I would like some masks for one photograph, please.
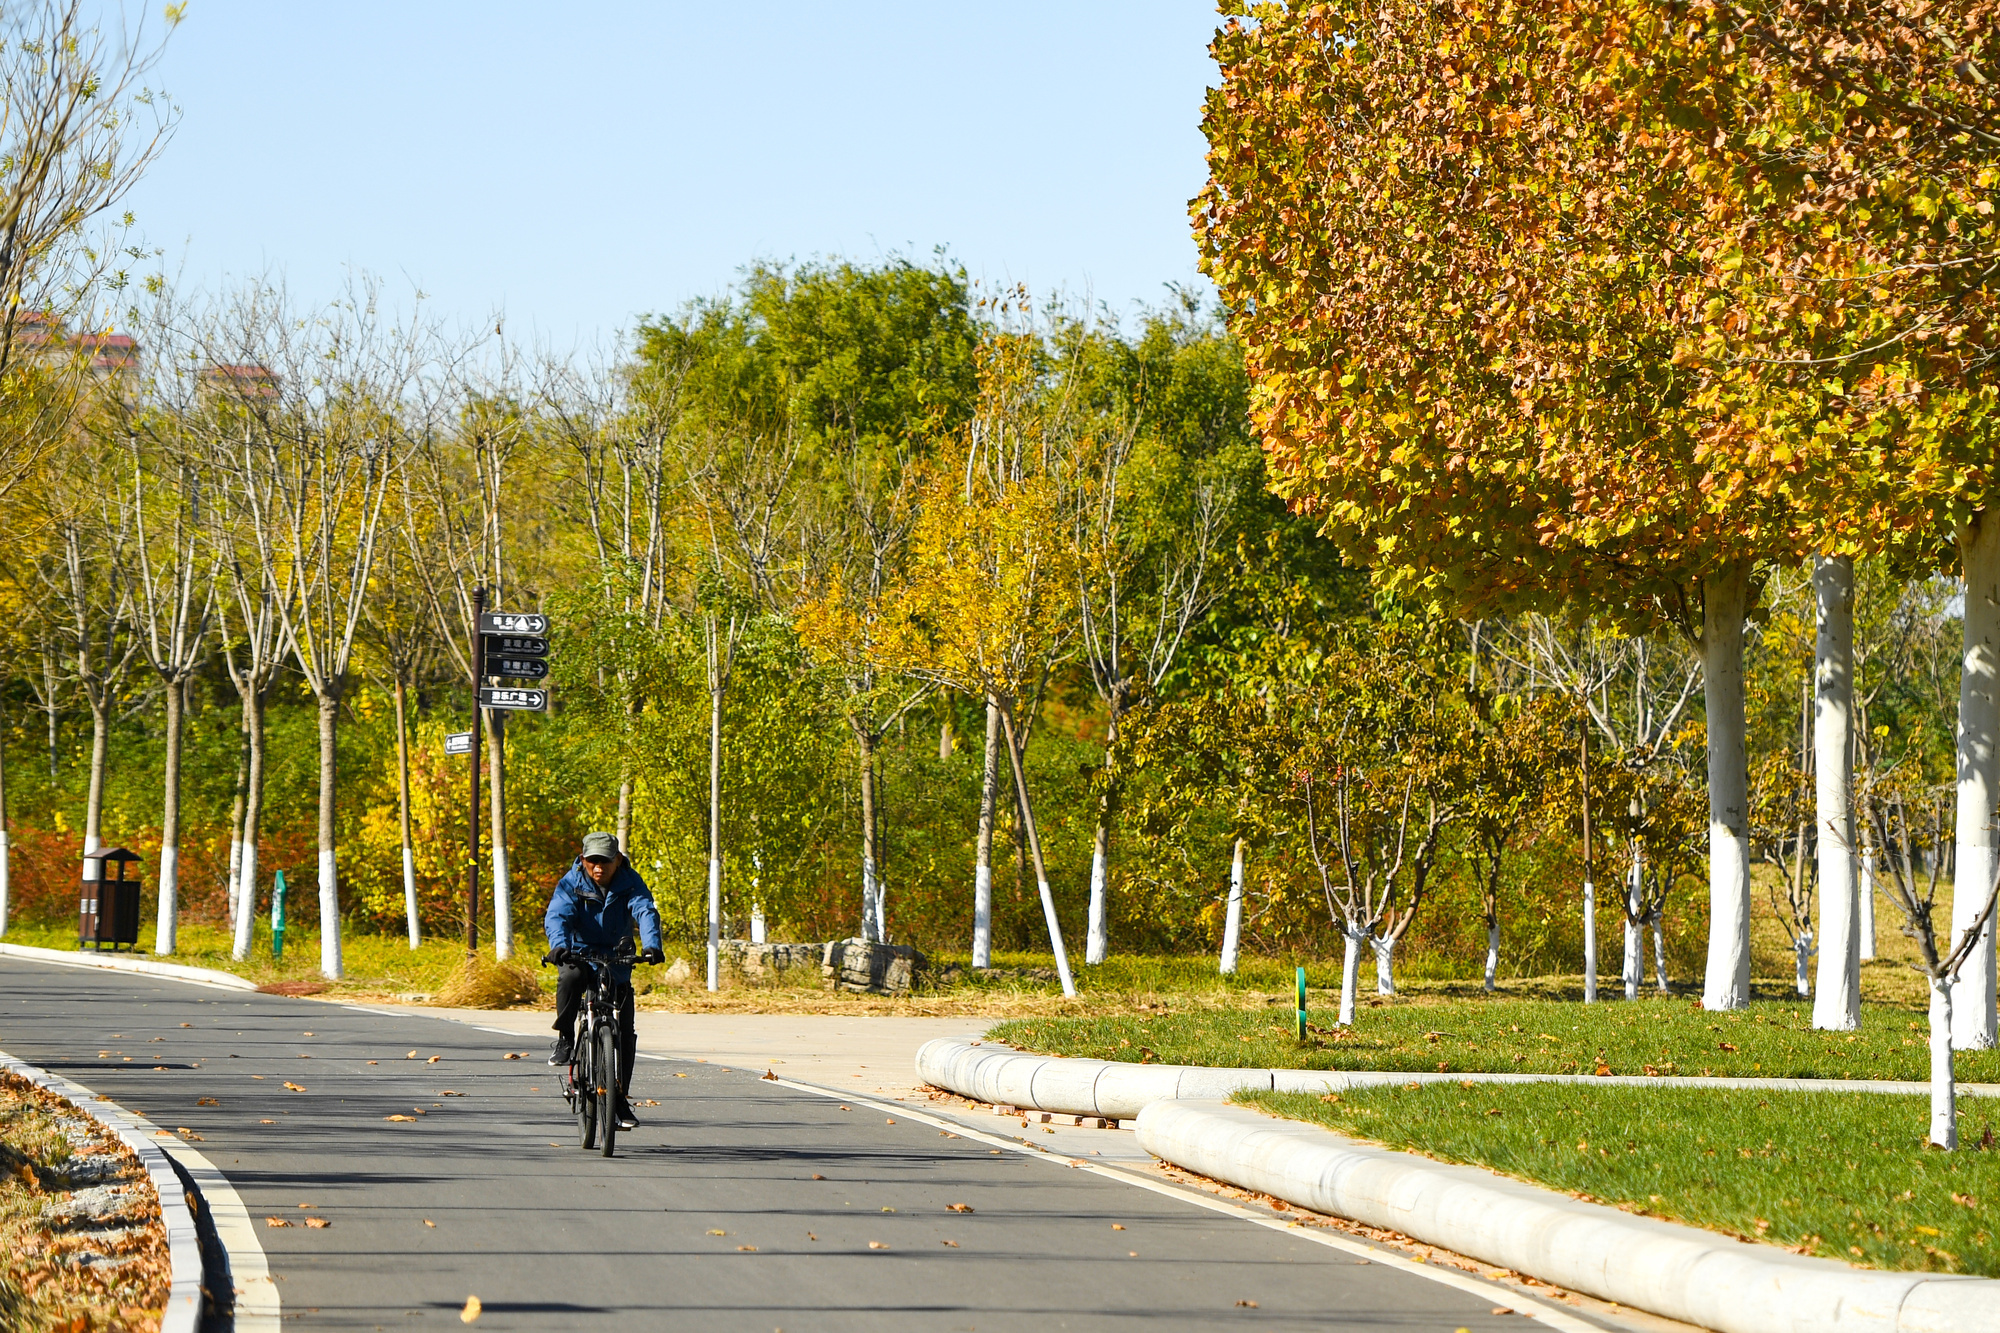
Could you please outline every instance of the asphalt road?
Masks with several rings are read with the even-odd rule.
[[[657,1100],[611,1160],[580,1150],[543,1047],[509,1062],[522,1040],[449,1022],[0,958],[0,1050],[76,1081],[167,1128],[191,1130],[256,1218],[289,1325],[310,1329],[456,1328],[468,1294],[481,1298],[480,1329],[1002,1330],[1035,1328],[1516,1330],[1532,1326],[1485,1298],[1127,1184],[945,1133],[928,1124],[761,1081],[757,1071],[642,1059],[632,1096]]]

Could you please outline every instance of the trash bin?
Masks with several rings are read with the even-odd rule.
[[[87,855],[80,905],[79,943],[101,949],[105,944],[136,946],[139,932],[140,882],[136,877],[128,877],[128,867],[141,859],[138,854],[123,848],[112,848]]]

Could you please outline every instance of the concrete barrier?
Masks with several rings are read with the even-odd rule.
[[[1292,1204],[1389,1230],[1570,1289],[1725,1333],[1805,1333],[1810,1329],[1857,1333],[2000,1333],[2000,1281],[1965,1276],[1869,1271],[1582,1202],[1473,1167],[1453,1166],[1343,1138],[1321,1128],[1218,1102],[1158,1099],[1137,1117],[1138,1141],[1150,1154],[1203,1175],[1277,1197]]]
[[[1032,1055],[990,1043],[938,1038],[919,1048],[915,1070],[922,1081],[976,1100],[1060,1113],[1131,1119],[1152,1101],[1178,1099],[1222,1099],[1246,1089],[1323,1093],[1420,1083],[1560,1083],[1593,1086],[1696,1087],[1744,1090],[1846,1092],[1928,1095],[1927,1083],[1898,1081],[1616,1076],[1492,1073],[1409,1073],[1389,1071],[1328,1071],[1180,1066]],[[1959,1083],[1955,1089],[1960,1096],[2000,1097],[2000,1085]]]
[[[155,1191],[168,1244],[170,1264],[170,1288],[160,1327],[162,1333],[195,1333],[201,1324],[203,1270],[198,1235],[184,1188],[162,1150],[122,1113],[103,1106],[87,1088],[0,1053],[0,1067],[59,1095],[107,1128],[137,1156]]]
[[[79,967],[90,967],[163,977],[241,991],[256,991],[256,982],[219,970],[163,962],[126,954],[58,950],[0,942],[0,957],[12,957]]]

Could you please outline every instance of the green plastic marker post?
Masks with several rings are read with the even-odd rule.
[[[1306,969],[1301,966],[1296,969],[1296,1013],[1297,1039],[1303,1043],[1307,1036],[1307,1010]]]
[[[285,928],[285,904],[287,888],[282,870],[276,873],[273,892],[271,918],[272,940],[272,951],[274,961],[281,958]]]

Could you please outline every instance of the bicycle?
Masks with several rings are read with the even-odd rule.
[[[613,978],[612,969],[633,962],[629,949],[614,953],[598,950],[570,951],[569,962],[589,968],[593,976],[582,997],[571,1061],[567,1068],[563,1093],[577,1119],[580,1146],[587,1151],[600,1146],[601,1156],[613,1157],[617,1130],[616,1107],[619,1094],[618,1055],[622,1037],[619,998],[620,983]]]

